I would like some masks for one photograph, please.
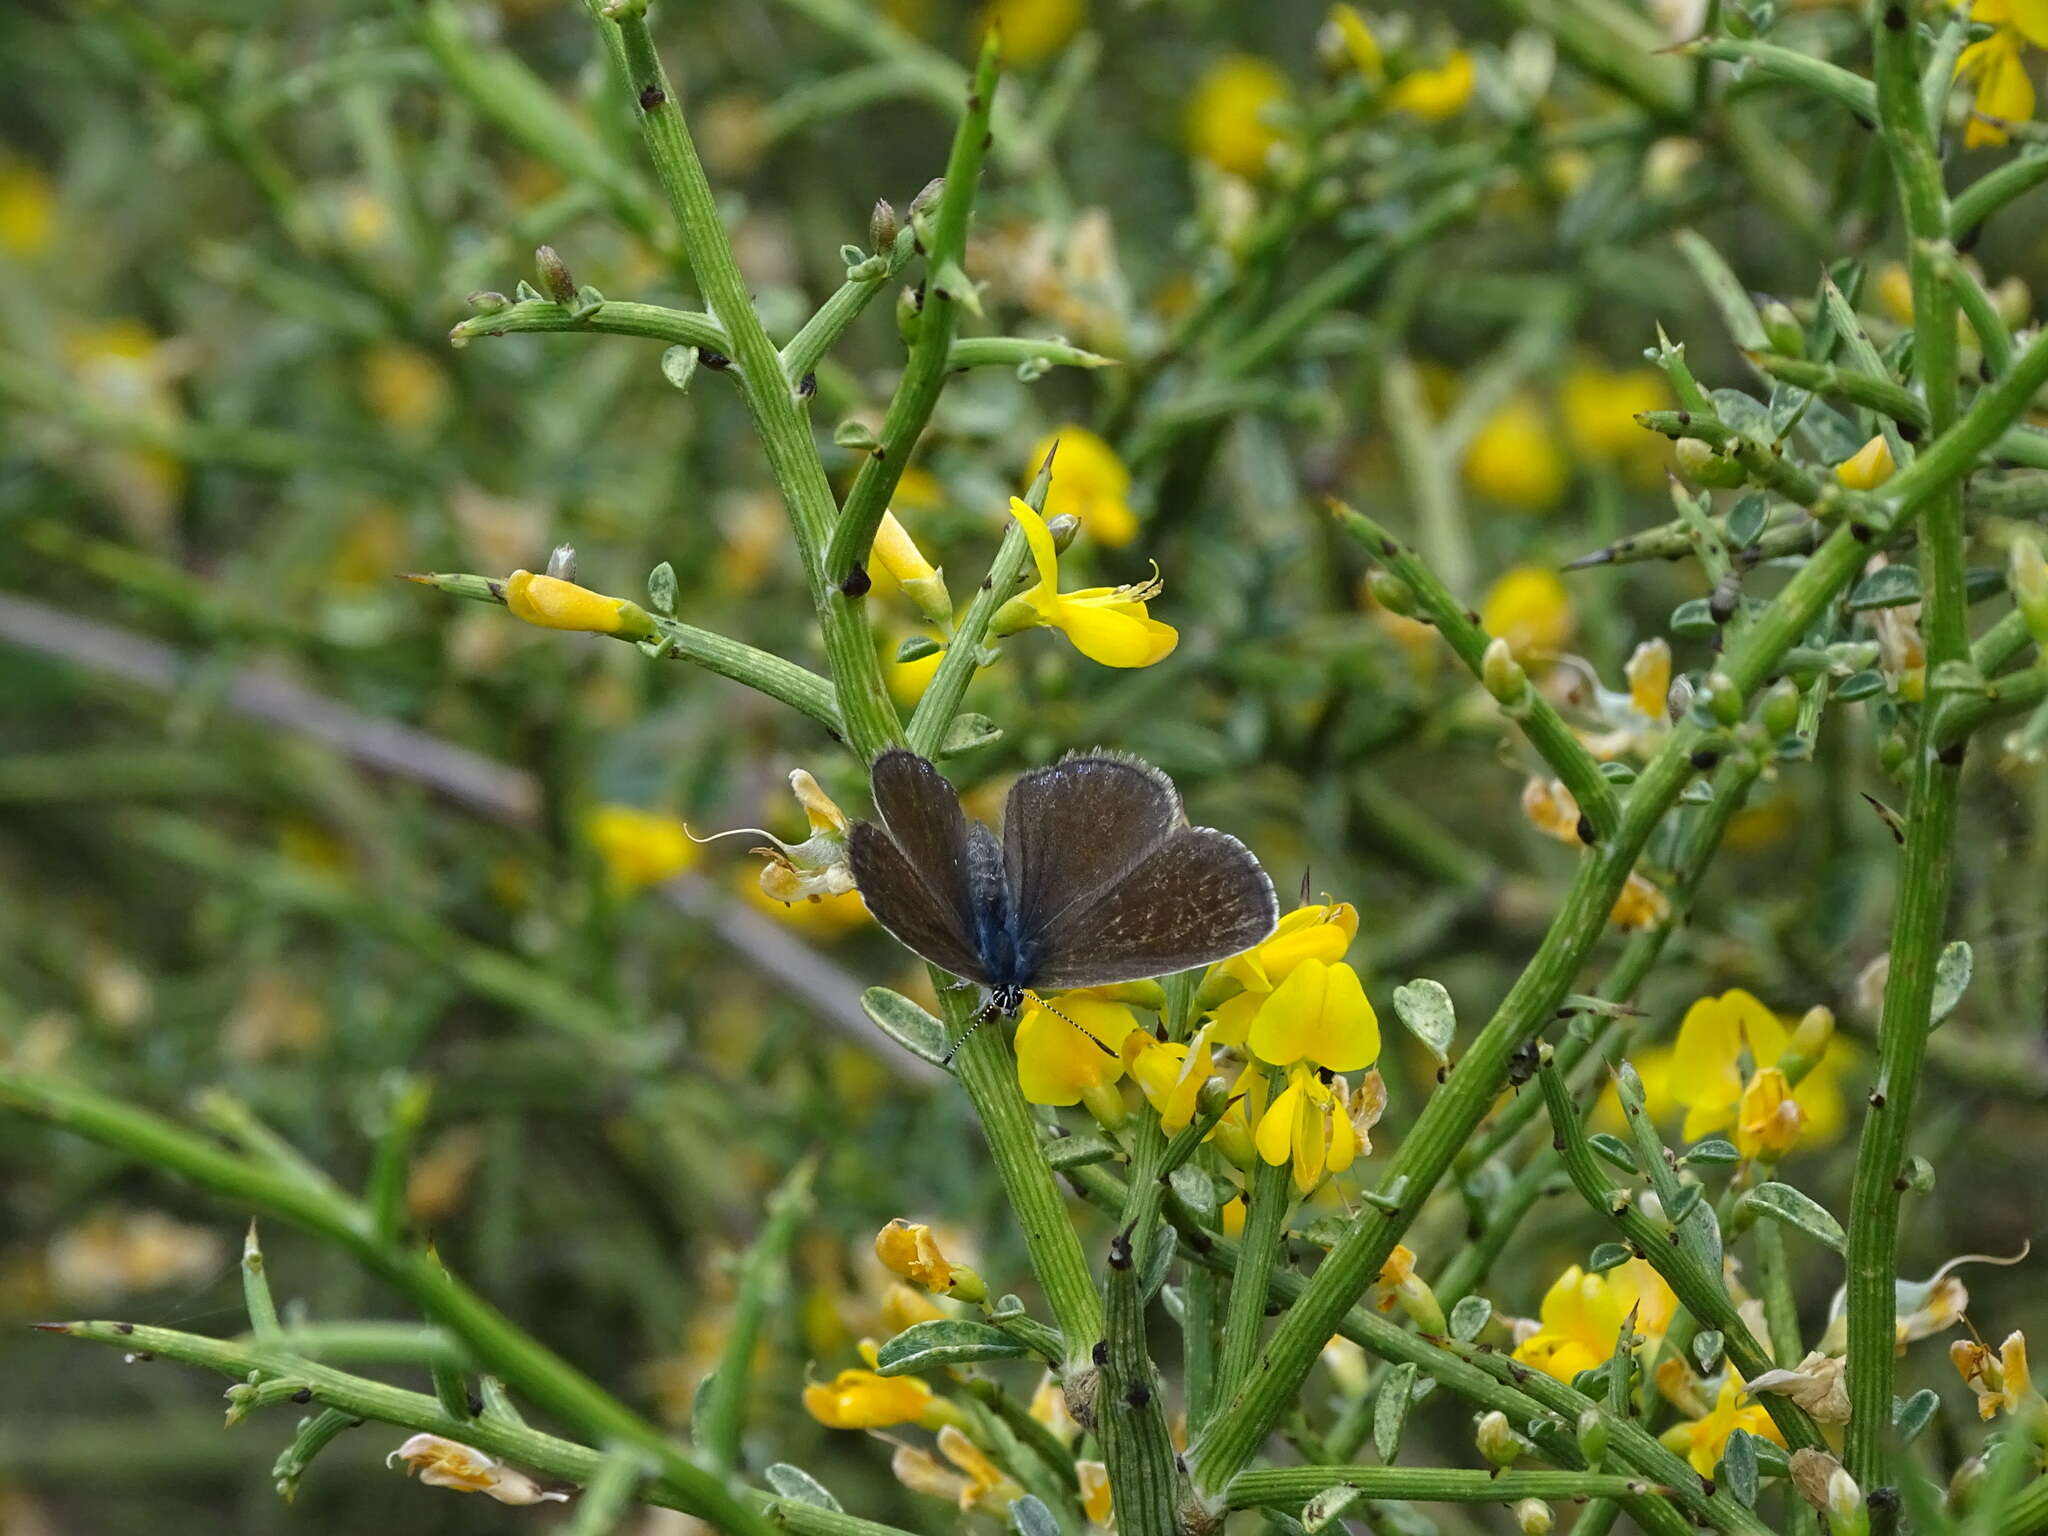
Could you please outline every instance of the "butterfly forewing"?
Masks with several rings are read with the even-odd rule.
[[[871,790],[886,828],[860,822],[850,829],[848,851],[856,885],[877,921],[911,949],[953,973],[985,983],[989,980],[976,941],[967,823],[954,790],[932,764],[907,750],[893,749],[879,756],[872,769]]]
[[[1016,931],[1027,946],[1070,906],[1086,903],[1138,867],[1184,823],[1179,797],[1170,780],[1161,771],[1137,760],[1100,754],[1076,755],[1020,776],[1009,792],[1003,817],[1003,839]]]
[[[1046,990],[1103,985],[1164,975],[1225,959],[1269,937],[1278,920],[1277,900],[1270,880],[1250,849],[1228,835],[1210,828],[1180,827],[1135,868],[1090,899],[1067,906],[1037,934],[1037,967],[1031,985]]]

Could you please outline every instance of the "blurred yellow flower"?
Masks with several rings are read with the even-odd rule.
[[[450,399],[447,377],[439,364],[419,348],[395,342],[381,342],[367,349],[361,361],[360,387],[367,407],[391,432],[422,437],[440,425]]]
[[[1575,451],[1585,458],[1633,464],[1661,462],[1666,452],[1665,439],[1642,428],[1634,418],[1641,412],[1665,408],[1671,402],[1666,380],[1655,370],[1644,368],[1613,370],[1583,362],[1568,370],[1561,385],[1559,403],[1567,434]]]
[[[899,1446],[891,1459],[892,1474],[909,1490],[954,1502],[963,1512],[980,1506],[994,1513],[1004,1510],[1023,1493],[1020,1487],[956,1426],[948,1423],[937,1434],[938,1449],[955,1470],[948,1470],[927,1452],[910,1445]]]
[[[1659,1437],[1666,1448],[1683,1454],[1700,1476],[1710,1476],[1737,1428],[1781,1446],[1785,1441],[1765,1408],[1756,1402],[1742,1403],[1742,1379],[1731,1369],[1723,1380],[1711,1409],[1701,1417],[1672,1426]]]
[[[46,175],[29,161],[7,156],[0,158],[0,254],[23,259],[38,256],[48,248],[55,234],[58,206],[56,191]]]
[[[917,704],[932,681],[944,658],[944,647],[937,647],[910,660],[896,660],[897,644],[891,644],[883,666],[884,680],[892,698],[900,708],[911,709]]]
[[[2016,1329],[2005,1338],[1996,1354],[1976,1340],[1957,1340],[1950,1345],[1951,1360],[1975,1397],[1981,1419],[1989,1420],[2002,1410],[2010,1414],[2026,1413],[2037,1420],[2048,1413],[2048,1407],[2032,1385],[2024,1333]]]
[[[931,1387],[917,1376],[883,1377],[871,1369],[850,1368],[841,1370],[830,1382],[812,1382],[802,1390],[803,1405],[813,1418],[830,1429],[868,1430],[921,1421],[935,1398]]]
[[[1581,814],[1578,804],[1562,781],[1533,775],[1525,784],[1521,797],[1522,812],[1532,826],[1549,837],[1575,846],[1584,843],[1579,833]]]
[[[1624,931],[1646,929],[1664,921],[1670,915],[1670,900],[1658,886],[1640,873],[1631,870],[1622,892],[1610,911],[1609,920]]]
[[[1353,67],[1367,84],[1375,87],[1383,82],[1385,73],[1383,53],[1365,18],[1354,6],[1340,0],[1330,8],[1326,25]]]
[[[760,880],[743,876],[739,886],[749,903],[794,930],[821,941],[836,939],[868,922],[869,913],[857,889],[848,889],[835,894],[812,895],[800,900],[783,901],[764,891]]]
[[[1084,1514],[1092,1526],[1098,1529],[1109,1529],[1113,1511],[1112,1490],[1106,1463],[1090,1460],[1076,1460],[1075,1472]]]
[[[1148,616],[1147,601],[1162,589],[1157,576],[1146,582],[1112,588],[1090,588],[1062,594],[1058,588],[1058,556],[1044,519],[1019,498],[1012,497],[1009,510],[1025,530],[1040,580],[1005,609],[1016,616],[995,626],[999,632],[1026,612],[1035,616],[1036,623],[1061,630],[1083,655],[1103,665],[1122,668],[1145,667],[1164,659],[1178,644],[1177,630]]]
[[[1717,997],[1701,997],[1692,1004],[1681,1022],[1672,1057],[1672,1090],[1675,1100],[1689,1109],[1682,1133],[1687,1142],[1697,1140],[1734,1124],[1745,1081],[1742,1059],[1745,1050],[1758,1068],[1773,1066],[1785,1051],[1789,1035],[1777,1016],[1748,991],[1736,987]]]
[[[1668,702],[1672,673],[1672,656],[1668,642],[1660,636],[1638,644],[1625,666],[1631,704],[1638,712],[1654,721],[1662,721],[1668,718]]]
[[[1213,61],[1190,89],[1183,118],[1189,153],[1235,176],[1254,180],[1264,172],[1270,151],[1282,141],[1282,131],[1268,120],[1271,112],[1288,104],[1293,93],[1286,77],[1270,60],[1235,52]]]
[[[1508,507],[1541,512],[1553,506],[1564,494],[1569,470],[1559,443],[1557,431],[1537,402],[1525,393],[1510,398],[1482,424],[1467,447],[1462,468],[1465,483],[1478,494]]]
[[[216,1232],[181,1222],[161,1212],[103,1210],[59,1233],[48,1246],[46,1261],[51,1286],[59,1297],[108,1302],[131,1293],[173,1285],[199,1286],[216,1273],[226,1256],[226,1245]]]
[[[1027,455],[1027,482],[1057,445],[1043,517],[1070,515],[1079,519],[1085,536],[1108,547],[1123,547],[1134,539],[1139,525],[1128,501],[1131,478],[1128,470],[1105,439],[1083,427],[1069,422],[1040,438]]]
[[[1664,1336],[1677,1310],[1677,1299],[1668,1285],[1645,1260],[1633,1259],[1604,1272],[1590,1275],[1574,1263],[1549,1288],[1539,1306],[1539,1329],[1516,1345],[1514,1359],[1567,1383],[1580,1373],[1606,1363],[1615,1353],[1621,1326],[1632,1309],[1636,1309],[1635,1331],[1652,1345]]]
[[[1472,97],[1475,81],[1475,68],[1470,54],[1460,48],[1452,52],[1439,68],[1414,71],[1395,83],[1387,94],[1386,103],[1389,110],[1408,113],[1425,121],[1440,121],[1461,113]]]
[[[991,0],[982,13],[982,28],[998,27],[1004,63],[1028,70],[1055,55],[1072,37],[1086,19],[1086,0]]]
[[[1554,657],[1567,645],[1577,625],[1567,589],[1558,574],[1547,567],[1522,564],[1503,574],[1489,589],[1481,604],[1481,626],[1491,635],[1505,640],[1517,659],[1527,661]]]
[[[1974,0],[1969,19],[1994,25],[1993,35],[1967,46],[1958,57],[1954,78],[1975,84],[1971,116],[1965,128],[1965,149],[2002,145],[2010,140],[2007,124],[2032,120],[2037,101],[2023,55],[2026,44],[2048,48],[2048,4],[2042,0]]]
[[[620,894],[631,894],[666,881],[696,865],[701,853],[682,821],[670,815],[620,803],[604,803],[593,808],[586,818],[585,835],[603,865],[612,888]]]

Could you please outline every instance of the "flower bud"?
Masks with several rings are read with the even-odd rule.
[[[545,573],[549,577],[573,583],[577,570],[577,553],[572,545],[564,543],[558,545],[551,551]]]
[[[921,286],[917,285],[907,285],[899,291],[896,307],[896,320],[900,338],[907,344],[914,343],[921,328],[923,302]]]
[[[1830,1475],[1826,1486],[1823,1507],[1828,1517],[1831,1536],[1865,1536],[1870,1527],[1868,1512],[1860,1488],[1845,1468],[1837,1466]]]
[[[883,1227],[877,1235],[874,1246],[877,1258],[893,1273],[927,1289],[970,1303],[986,1299],[986,1285],[972,1269],[950,1263],[940,1249],[929,1227],[896,1218]]]
[[[876,254],[888,256],[893,248],[899,231],[898,217],[892,204],[887,199],[877,199],[872,209],[868,229],[870,250]]]
[[[1781,739],[1793,732],[1797,726],[1801,701],[1798,685],[1788,678],[1781,679],[1766,692],[1760,708],[1760,718],[1773,739]]]
[[[1526,672],[1515,658],[1506,639],[1497,637],[1489,643],[1482,657],[1481,678],[1484,687],[1502,705],[1511,707],[1523,701],[1529,688]]]
[[[514,572],[502,585],[506,605],[515,616],[539,627],[604,634],[635,640],[653,639],[658,632],[651,617],[634,602],[600,594],[565,580],[522,570]]]
[[[466,302],[471,309],[480,314],[493,314],[498,313],[509,307],[512,302],[502,293],[490,290],[479,290],[468,295]]]
[[[1817,1005],[1802,1016],[1778,1065],[1792,1083],[1800,1082],[1823,1057],[1834,1032],[1835,1020],[1833,1012],[1824,1005]]]
[[[1522,1453],[1522,1444],[1514,1432],[1505,1413],[1499,1410],[1491,1410],[1482,1416],[1478,1422],[1476,1436],[1477,1448],[1486,1459],[1497,1467],[1505,1469],[1512,1466]]]
[[[1839,483],[1852,490],[1873,490],[1891,477],[1895,467],[1890,445],[1881,433],[1869,439],[1854,455],[1835,466],[1835,474]]]
[[[1742,694],[1734,679],[1724,672],[1716,671],[1706,679],[1706,689],[1709,708],[1715,719],[1725,726],[1733,727],[1741,722],[1744,714],[1744,702]]]
[[[1061,513],[1047,520],[1047,528],[1053,542],[1056,553],[1063,554],[1069,550],[1083,528],[1081,518],[1069,513]]]
[[[1384,569],[1375,568],[1367,575],[1366,584],[1373,601],[1381,608],[1405,618],[1413,618],[1416,613],[1416,599],[1412,587],[1403,579]]]
[[[535,252],[537,274],[541,291],[556,303],[566,306],[576,303],[577,287],[564,261],[551,245],[540,245]]]
[[[1554,1527],[1554,1515],[1549,1505],[1542,1500],[1534,1498],[1528,1498],[1516,1502],[1511,1510],[1518,1529],[1526,1536],[1546,1536]]]
[[[1696,438],[1680,438],[1675,445],[1674,455],[1680,472],[1695,483],[1704,487],[1732,488],[1744,482],[1744,472],[1740,464]]]
[[[1769,299],[1759,305],[1758,312],[1767,338],[1773,350],[1781,355],[1798,358],[1805,354],[1805,333],[1790,308],[1779,299]]]
[[[950,627],[953,615],[953,604],[941,571],[932,565],[892,512],[885,512],[872,545],[871,559],[893,577],[917,606],[922,615],[943,630]]]
[[[1903,734],[1895,730],[1880,742],[1878,752],[1879,765],[1887,775],[1896,775],[1904,765],[1908,754],[1908,744]]]
[[[2048,647],[2048,560],[2044,560],[2041,545],[2030,535],[2020,535],[2011,546],[2008,568],[2008,579],[2012,593],[2029,631],[2040,646]]]
[[[936,177],[927,182],[911,201],[908,211],[911,226],[921,249],[929,250],[931,243],[931,222],[935,217],[942,198],[945,184],[944,177]]]
[[[1598,1468],[1604,1459],[1609,1443],[1609,1428],[1605,1416],[1596,1408],[1589,1407],[1580,1413],[1576,1427],[1576,1437],[1579,1448],[1589,1467]]]

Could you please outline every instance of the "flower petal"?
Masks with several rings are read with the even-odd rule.
[[[1269,1165],[1280,1166],[1288,1163],[1292,1150],[1293,1126],[1298,1106],[1306,1100],[1305,1089],[1296,1080],[1280,1093],[1260,1119],[1255,1135],[1255,1144],[1260,1155]]]

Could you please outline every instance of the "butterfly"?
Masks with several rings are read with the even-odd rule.
[[[1000,835],[966,816],[951,784],[923,757],[898,747],[881,753],[871,768],[871,790],[882,824],[856,823],[849,831],[849,856],[856,884],[875,919],[902,943],[938,967],[990,989],[981,1017],[1016,1013],[1027,989],[1062,990],[1156,977],[1225,959],[1266,939],[1279,921],[1275,888],[1255,856],[1237,838],[1187,823],[1177,791],[1165,773],[1135,758],[1099,752],[1073,755],[1020,776],[1006,798]]]

